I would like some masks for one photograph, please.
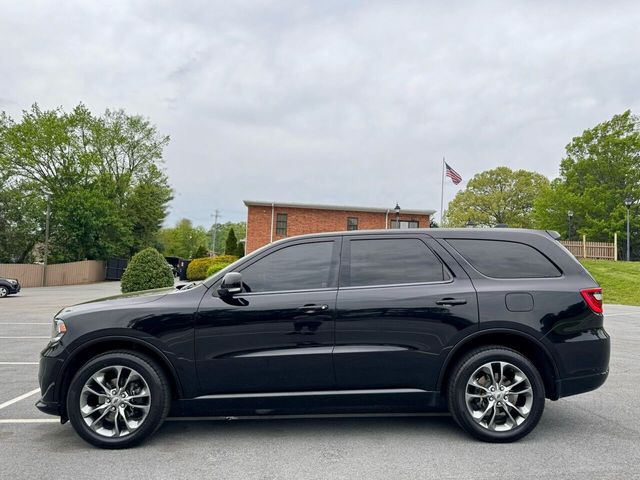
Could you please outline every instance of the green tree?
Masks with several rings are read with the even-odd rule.
[[[227,222],[223,224],[218,224],[217,228],[215,252],[219,254],[225,251],[225,244],[230,229],[233,228],[237,239],[242,239],[246,237],[246,222]],[[209,238],[213,239],[213,225],[208,234]]]
[[[228,233],[226,238],[225,247],[224,251],[225,255],[235,255],[237,251],[237,239],[233,228],[231,228]]]
[[[245,243],[243,242],[238,241],[237,246],[237,248],[235,254],[238,258],[242,258],[245,254]]]
[[[480,226],[494,226],[498,224],[506,224],[510,227],[529,228],[533,225],[531,214],[537,193],[549,183],[548,179],[539,173],[523,170],[514,171],[507,167],[497,167],[497,168],[479,173],[469,180],[466,189],[460,191],[450,203],[445,218],[447,226],[464,226],[469,220]]]
[[[155,235],[164,220],[171,192],[166,176],[160,168],[163,149],[170,139],[158,133],[156,127],[143,117],[127,115],[124,111],[106,111],[102,116],[94,116],[82,103],[69,112],[60,109],[43,110],[35,103],[30,110],[23,112],[21,121],[16,122],[3,112],[0,116],[0,169],[5,177],[0,184],[0,197],[17,192],[22,196],[21,202],[12,201],[24,221],[24,227],[20,234],[21,239],[7,256],[26,259],[24,252],[43,240],[44,213],[42,205],[47,191],[51,198],[50,258],[51,262],[90,259],[102,259],[112,255],[128,255],[153,243]]]
[[[176,256],[186,258],[195,258],[196,251],[201,247],[206,248],[208,241],[207,231],[201,226],[194,227],[190,219],[181,219],[176,223],[175,227],[162,229],[159,234],[159,238],[164,255],[169,256]]]
[[[640,199],[640,119],[627,111],[583,132],[566,146],[566,155],[560,165],[560,176],[541,191],[535,203],[534,216],[536,227],[557,230],[566,237],[568,232],[568,210],[573,212],[573,223],[576,234],[585,234],[592,241],[611,241],[615,232],[619,233],[624,241],[626,234],[626,215],[625,198]],[[632,207],[632,247],[636,257],[640,249],[640,219],[636,213],[636,207]]]

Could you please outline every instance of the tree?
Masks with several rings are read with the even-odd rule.
[[[231,228],[228,233],[226,238],[225,247],[224,251],[225,255],[235,255],[237,251],[237,241],[234,230],[235,229]]]
[[[446,223],[451,226],[464,226],[469,220],[480,226],[494,226],[498,224],[506,224],[510,227],[530,228],[533,223],[531,215],[535,198],[538,192],[548,184],[548,179],[539,173],[523,170],[514,171],[507,167],[497,167],[497,168],[479,173],[469,181],[465,190],[459,192],[450,203],[446,216]]]
[[[628,111],[585,131],[566,146],[566,155],[560,165],[560,176],[549,185],[542,189],[535,203],[534,215],[536,227],[557,230],[566,237],[568,230],[568,210],[573,212],[573,224],[576,231],[594,241],[611,241],[615,232],[620,233],[623,240],[626,234],[626,215],[625,198],[640,199],[640,119]],[[640,251],[640,218],[634,214],[632,209],[631,221],[633,253]]]
[[[200,226],[194,227],[190,219],[180,219],[173,228],[165,228],[161,230],[158,237],[161,244],[164,255],[169,256],[176,256],[184,258],[196,258],[195,254],[199,247],[207,248],[208,240],[207,233],[204,228]]]
[[[218,224],[217,228],[215,253],[224,252],[226,240],[230,229],[233,228],[237,240],[246,238],[246,222],[227,222],[223,224]],[[213,226],[208,232],[209,238],[213,239]]]
[[[244,242],[242,242],[238,241],[237,246],[237,248],[235,254],[238,258],[242,258],[245,254],[245,246]]]
[[[24,220],[24,227],[18,242],[12,247],[2,244],[11,250],[7,256],[25,259],[24,253],[43,240],[44,217],[43,202],[47,194],[51,197],[50,262],[106,258],[113,255],[127,255],[152,244],[165,217],[171,193],[167,178],[160,168],[163,149],[170,139],[158,133],[156,127],[143,117],[127,115],[124,111],[106,111],[102,116],[95,116],[81,103],[69,113],[60,109],[44,110],[36,104],[24,112],[20,122],[15,122],[4,113],[0,114],[0,169],[6,177],[0,185],[0,197],[18,193],[22,200],[12,204]]]
[[[207,249],[204,245],[200,245],[196,250],[193,255],[193,258],[203,258],[208,257],[208,253]]]

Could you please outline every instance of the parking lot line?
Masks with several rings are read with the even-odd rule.
[[[0,325],[51,325],[51,322],[0,322]]]
[[[26,393],[0,404],[0,410],[1,410],[9,406],[27,398],[36,394],[40,392],[40,388],[36,388],[36,389]]]
[[[7,365],[37,365],[40,363],[36,362],[13,362],[1,361],[0,364],[0,366]]]
[[[52,337],[48,336],[0,336],[0,339],[49,339]]]
[[[59,423],[61,420],[54,418],[49,418],[45,419],[0,419],[0,424],[34,424],[55,423]]]

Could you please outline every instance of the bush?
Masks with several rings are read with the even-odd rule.
[[[206,277],[208,277],[216,273],[226,267],[233,262],[222,262],[218,263],[215,263],[211,265],[208,269],[206,273]]]
[[[126,293],[157,288],[170,287],[174,285],[174,280],[171,268],[163,256],[155,248],[146,248],[133,256],[122,276],[121,285],[122,292]]]
[[[202,258],[207,256],[208,254],[207,248],[205,246],[201,245],[196,249],[196,250],[193,255],[193,258]]]
[[[198,258],[191,261],[187,268],[187,279],[191,281],[202,280],[209,277],[208,270],[215,265],[220,267],[215,271],[218,271],[238,259],[237,257],[230,255],[223,255],[215,257]]]

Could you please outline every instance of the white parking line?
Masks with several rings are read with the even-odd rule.
[[[40,388],[38,388],[26,393],[0,404],[0,410],[1,410],[9,406],[27,398],[36,394],[40,392]]]
[[[49,339],[52,337],[48,336],[0,336],[0,339]]]
[[[0,361],[0,366],[7,365],[37,365],[40,363],[36,362],[10,362]]]
[[[59,423],[61,420],[54,418],[48,419],[0,419],[0,424],[34,424],[55,423]]]
[[[51,322],[0,322],[0,325],[47,325],[51,326]]]
[[[638,312],[629,312],[625,313],[616,313],[608,314],[606,313],[604,314],[605,318],[610,317],[619,316],[638,315]]]

